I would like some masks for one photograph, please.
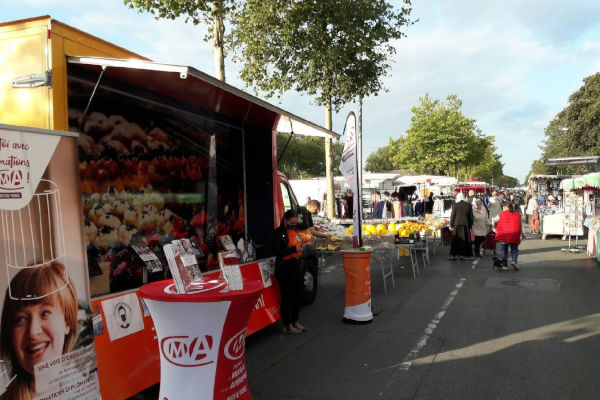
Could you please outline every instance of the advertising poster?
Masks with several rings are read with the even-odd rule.
[[[89,284],[85,258],[81,216],[77,146],[76,136],[63,132],[56,132],[0,125],[0,306],[2,310],[0,329],[0,392],[3,399],[99,399],[96,357],[93,343],[92,314],[89,303]]]

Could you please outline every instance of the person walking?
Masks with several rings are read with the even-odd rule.
[[[472,205],[474,205],[474,201],[476,197],[476,191],[473,189],[469,189],[468,194],[465,198],[465,201]]]
[[[493,191],[492,196],[489,200],[488,208],[489,212],[489,217],[492,221],[499,215],[502,210],[502,201],[499,197],[499,195],[497,191]]]
[[[526,209],[527,220],[529,228],[532,233],[539,233],[539,220],[537,212],[538,208],[537,193],[535,193],[529,198]]]
[[[490,230],[490,226],[491,224],[487,212],[483,206],[481,199],[475,199],[475,206],[473,210],[473,221],[474,243],[474,253],[475,257],[480,258],[481,256],[481,244]]]
[[[508,250],[510,247],[511,257],[511,266],[515,271],[519,271],[518,260],[518,247],[524,235],[522,230],[521,219],[521,215],[515,211],[513,203],[508,202],[504,205],[503,210],[496,218],[495,222],[496,228],[496,240],[501,243],[502,270],[508,270]]]
[[[486,189],[485,193],[482,198],[482,204],[489,216],[489,201],[491,194],[489,189]]]
[[[450,253],[450,260],[456,260],[458,256],[461,260],[473,258],[472,251],[472,247],[470,235],[470,231],[473,224],[473,210],[471,205],[464,200],[464,196],[461,192],[456,195],[456,202],[452,209],[449,228],[453,235]]]
[[[283,324],[283,333],[297,335],[302,333],[305,329],[298,321],[301,304],[301,297],[303,286],[303,280],[300,259],[303,250],[302,241],[296,229],[298,218],[297,212],[293,210],[289,210],[285,212],[279,227],[275,229],[273,237],[273,249],[276,256],[275,271],[275,275],[279,284],[281,295],[280,313]]]

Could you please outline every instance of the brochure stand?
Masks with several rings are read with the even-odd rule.
[[[564,208],[565,212],[563,232],[566,237],[568,234],[568,248],[562,248],[561,252],[570,252],[575,253],[582,252],[578,242],[578,237],[584,235],[583,226],[583,213],[584,209],[583,204],[583,197],[573,194],[575,193],[565,192]],[[572,247],[571,240],[572,236],[575,236],[575,245]]]
[[[262,281],[244,281],[243,290],[230,291],[222,280],[206,281],[194,288],[193,293],[177,294],[173,280],[152,283],[141,287],[140,294],[149,310],[155,326],[159,346],[161,375],[160,393],[159,398],[168,400],[207,399],[223,400],[230,399],[251,399],[245,363],[245,341],[247,325],[251,314],[264,287]]]

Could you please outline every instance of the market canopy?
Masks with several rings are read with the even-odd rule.
[[[453,177],[432,175],[404,175],[396,178],[394,183],[397,185],[402,185],[413,186],[417,184],[446,185],[452,185],[457,183],[457,179]]]
[[[600,161],[600,156],[577,156],[575,157],[571,157],[553,158],[547,159],[544,163],[545,166],[568,166],[577,165],[598,164]]]
[[[570,179],[566,179],[561,182],[561,186],[565,191],[578,190],[591,190],[600,188],[600,173],[592,173]]]
[[[178,99],[192,105],[218,113],[242,122],[262,126],[266,124],[269,129],[275,129],[279,132],[299,134],[309,136],[329,137],[333,139],[338,139],[341,135],[318,125],[249,94],[198,70],[188,66],[165,64],[142,60],[130,60],[96,57],[86,57],[68,56],[67,60],[69,64],[76,64],[99,74],[101,70],[105,76],[123,80],[145,89],[153,91],[174,99]]]
[[[554,175],[536,174],[532,174],[529,176],[529,180],[563,180],[569,178],[571,178],[571,175]]]

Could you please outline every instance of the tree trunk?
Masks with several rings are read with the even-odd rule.
[[[458,165],[455,165],[454,168],[454,174],[456,179],[458,180]]]
[[[224,61],[225,57],[224,52],[224,36],[225,28],[223,19],[224,19],[223,1],[215,1],[213,4],[213,52],[216,75],[216,78],[224,82],[225,82],[225,70]]]
[[[328,220],[335,218],[335,202],[334,191],[333,170],[332,166],[333,162],[332,155],[332,141],[331,137],[325,137],[326,176],[327,188],[327,207],[326,211]],[[326,105],[325,112],[325,128],[328,130],[332,130],[332,116],[331,101],[329,100]]]

